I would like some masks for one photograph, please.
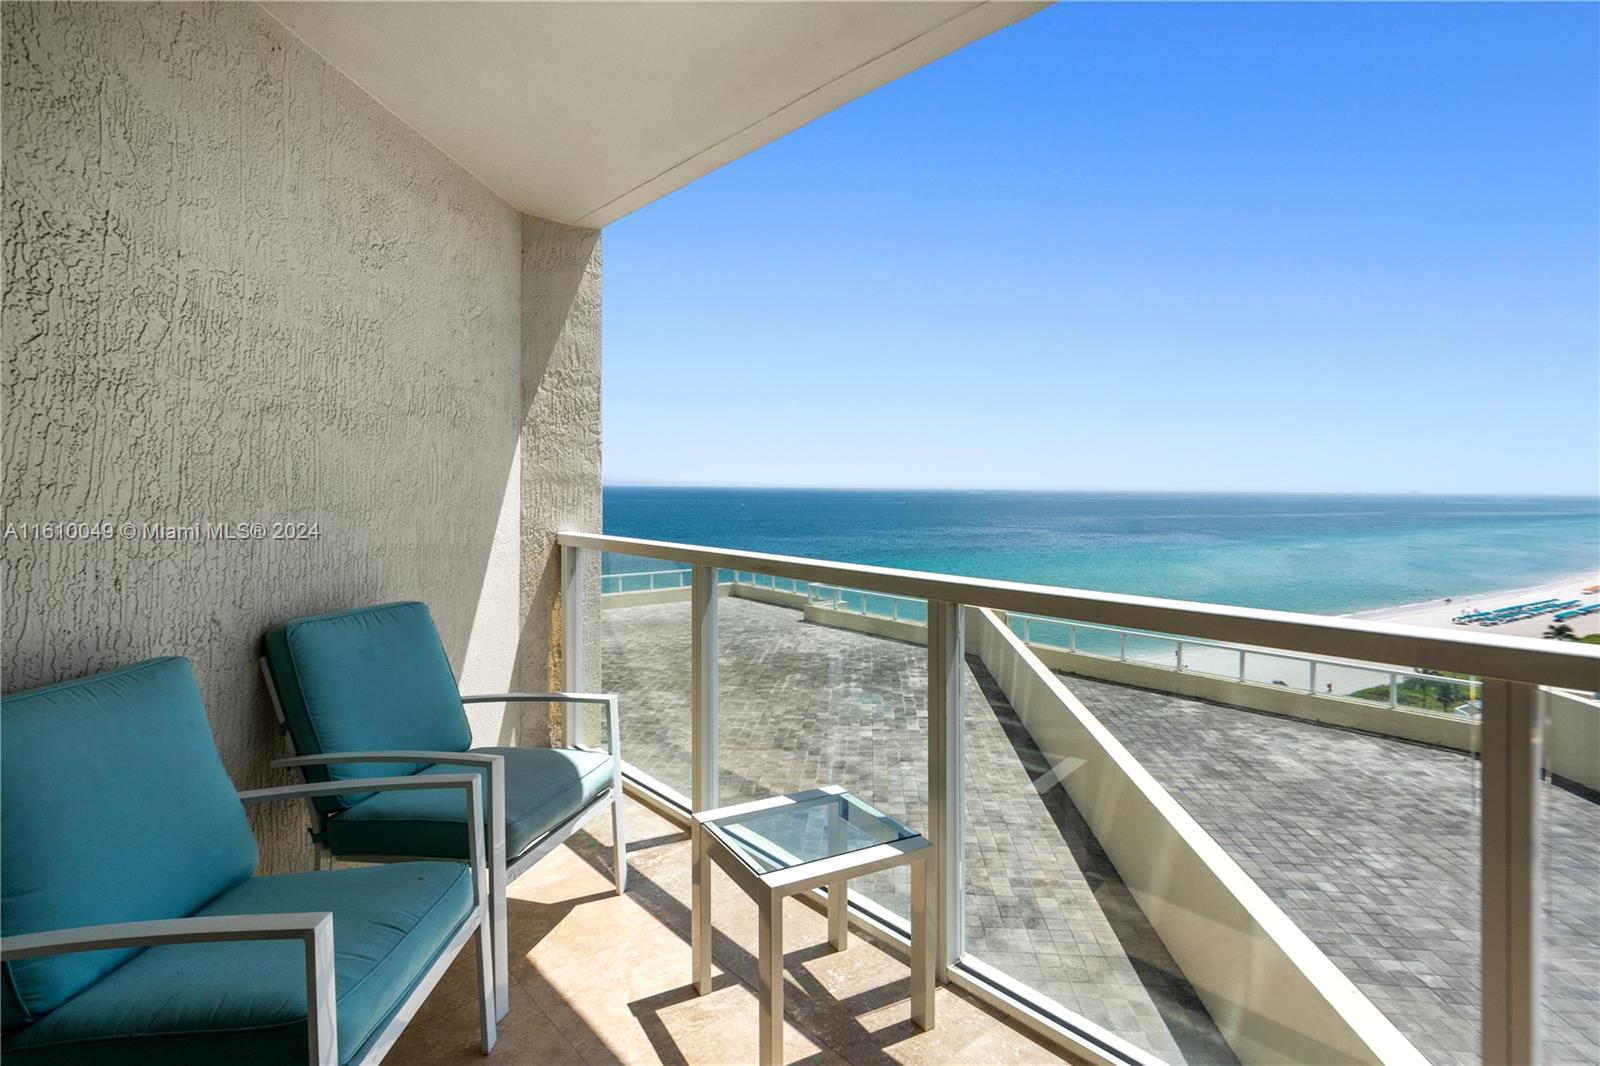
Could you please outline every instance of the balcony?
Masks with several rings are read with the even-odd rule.
[[[605,686],[620,693],[636,793],[665,817],[823,783],[840,783],[920,828],[947,825],[939,922],[950,932],[946,970],[952,991],[979,999],[1068,1054],[1136,1062],[1524,1061],[1487,1050],[1499,1042],[1537,1042],[1548,1062],[1591,1061],[1600,1048],[1592,1021],[1600,948],[1595,885],[1600,883],[1600,753],[1594,744],[1600,704],[1574,691],[1600,682],[1591,653],[1487,636],[1059,590],[578,534],[564,535],[567,602],[601,614],[597,628],[572,611],[564,621],[581,663],[598,654]],[[863,928],[894,941],[906,931],[907,884],[885,875],[852,883],[852,917]]]
[[[610,892],[609,843],[583,834],[512,888],[513,1001],[494,1057],[516,1062],[713,1064],[754,1061],[757,1017],[755,907],[724,879],[716,885],[713,993],[697,998],[689,985],[689,861],[687,835],[679,825],[635,801],[627,812],[632,870],[628,894],[620,898]],[[857,936],[843,954],[827,946],[826,919],[805,906],[791,904],[788,913],[786,1061],[813,1063],[1054,1063],[1071,1060],[966,995],[947,990],[939,992],[939,1025],[927,1033],[908,1021],[908,967],[892,950]],[[447,976],[390,1055],[393,1062],[423,1065],[484,1062],[474,1039],[476,1019],[468,964]]]
[[[574,838],[513,887],[514,1002],[494,1054],[504,1061],[753,1062],[757,1029],[755,909],[720,880],[713,991],[691,991],[686,826],[694,810],[828,783],[852,788],[932,841],[939,1025],[921,1033],[907,1019],[909,887],[903,870],[852,883],[849,950],[827,951],[819,893],[790,906],[786,1059],[799,1062],[1554,1063],[1600,1061],[1600,661],[1590,649],[1505,637],[1120,596],[601,536],[601,228],[885,84],[1025,19],[1044,4],[989,0],[956,4],[5,4],[6,189],[4,671],[11,693],[174,654],[193,661],[224,768],[240,790],[290,784],[284,739],[256,664],[264,631],[293,618],[403,599],[426,600],[462,689],[602,688],[620,693],[630,780],[631,890],[610,895],[604,828]],[[478,1061],[468,974],[457,971],[422,1008],[392,1062]],[[544,745],[558,735],[540,714],[473,705],[473,745]],[[290,810],[258,816],[263,874],[311,866],[305,823]]]

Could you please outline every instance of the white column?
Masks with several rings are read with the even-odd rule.
[[[1540,782],[1541,696],[1533,685],[1485,679],[1482,689],[1481,781],[1482,785],[1482,982],[1483,1062],[1492,1066],[1532,1064],[1538,1061],[1539,972],[1537,966],[1540,903],[1538,793]]]
[[[584,555],[583,548],[563,547],[562,552],[562,640],[563,689],[568,692],[585,692],[583,680],[583,590],[582,586]],[[579,708],[572,704],[562,704],[563,744],[567,747],[575,747],[579,738],[578,722]]]
[[[950,602],[928,601],[929,838],[936,850],[929,876],[929,903],[936,928],[935,975],[941,983],[946,979],[948,967],[963,952],[963,916],[962,833],[964,805],[963,768],[963,715],[964,643],[962,606]]]
[[[693,568],[691,601],[692,618],[692,804],[696,812],[719,806],[717,728],[717,609],[718,600],[715,567],[698,565]]]

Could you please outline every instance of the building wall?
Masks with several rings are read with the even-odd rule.
[[[557,690],[565,687],[559,652],[561,625],[559,605],[560,565],[553,534],[562,529],[601,530],[601,447],[600,372],[601,249],[599,233],[526,217],[522,230],[523,463],[521,489],[523,503],[521,597],[523,616],[519,677],[523,689]],[[594,692],[600,687],[599,557],[590,552],[587,609],[582,612],[584,657],[581,688]],[[542,712],[534,706],[528,712],[542,721]],[[552,425],[564,427],[560,435],[548,432]]]
[[[255,665],[260,634],[274,623],[312,613],[408,597],[428,602],[465,689],[494,691],[549,676],[549,535],[561,521],[599,528],[599,234],[526,220],[328,66],[253,4],[4,4],[4,495],[6,523],[105,522],[117,529],[111,540],[4,540],[3,688],[11,692],[172,652],[194,660],[223,759],[239,788],[288,780],[265,767],[282,749]],[[152,540],[119,527],[208,523],[314,523],[312,540]],[[282,807],[262,816],[264,866],[282,869],[307,855],[298,808]],[[488,708],[473,717],[480,742],[518,733]]]

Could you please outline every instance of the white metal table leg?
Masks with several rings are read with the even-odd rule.
[[[783,1061],[783,959],[782,896],[770,890],[763,890],[758,899],[759,946],[758,953],[759,1039],[758,1066],[779,1066]]]
[[[843,880],[829,884],[827,891],[827,907],[829,943],[836,950],[845,950],[848,945],[847,881]]]
[[[692,877],[691,910],[692,982],[698,995],[708,994],[711,990],[711,875],[705,830],[696,821],[691,828],[691,855]]]
[[[927,861],[916,861],[911,864],[911,1016],[914,1023],[923,1030],[930,1030],[935,1026],[934,952],[933,917],[928,906],[927,877]]]

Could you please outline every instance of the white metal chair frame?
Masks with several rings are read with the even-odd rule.
[[[509,1011],[509,963],[507,886],[608,807],[612,811],[614,880],[618,895],[626,891],[627,868],[622,796],[623,768],[621,753],[618,697],[613,694],[552,692],[486,694],[461,697],[462,704],[512,702],[599,704],[606,708],[608,736],[607,752],[612,761],[612,784],[586,806],[536,840],[518,856],[507,857],[503,756],[470,752],[410,750],[323,753],[276,759],[270,765],[283,768],[364,762],[420,763],[482,767],[488,784],[490,926],[493,951],[495,1016],[502,1020]],[[259,663],[281,728],[292,753],[296,751],[267,662],[263,656]],[[320,841],[327,817],[308,800],[312,829],[317,838],[317,868],[335,861],[330,851]],[[383,863],[416,860],[416,855],[343,855],[346,861]],[[595,751],[577,743],[576,716],[567,713],[563,720],[564,747]],[[368,791],[367,779],[346,779],[325,796]],[[473,858],[474,867],[482,868],[483,858]]]
[[[335,978],[335,933],[332,911],[164,919],[69,928],[0,939],[0,960],[46,957],[84,951],[190,943],[276,940],[300,940],[305,948],[308,1061],[313,1066],[339,1066]],[[379,1064],[475,932],[480,984],[481,1048],[487,1056],[496,1042],[495,995],[487,888],[483,874],[483,838],[480,832],[468,832],[475,907],[401,1004],[358,1050],[351,1061],[366,1066]],[[466,793],[469,827],[483,822],[481,783],[477,774],[458,774],[363,779],[361,789],[375,792],[420,789],[460,789]],[[340,781],[251,790],[237,794],[245,806],[286,799],[309,799],[349,792],[350,782]]]

